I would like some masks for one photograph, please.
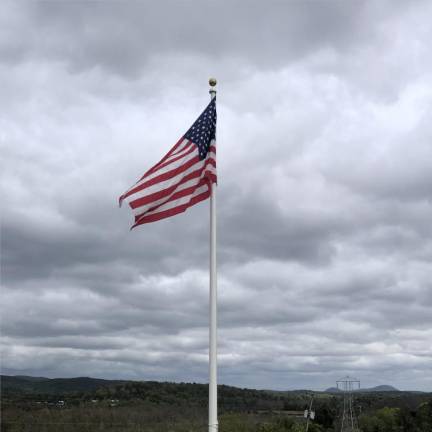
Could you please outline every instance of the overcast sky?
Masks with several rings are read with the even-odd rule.
[[[128,207],[118,209],[117,198],[172,147],[208,103],[208,77],[218,78],[218,182],[219,382],[242,387],[284,389],[326,389],[347,373],[360,379],[363,387],[390,384],[402,389],[432,390],[432,26],[432,3],[428,1],[249,1],[215,2],[197,1],[4,1],[0,7],[0,89],[2,307],[2,373],[54,377],[84,376],[145,380],[207,382],[208,359],[208,202],[203,202],[181,215],[129,231],[133,217]]]

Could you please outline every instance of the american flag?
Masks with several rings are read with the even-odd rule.
[[[138,182],[120,197],[119,202],[127,201],[135,216],[135,222],[131,229],[139,225],[156,221],[184,212],[190,207],[210,197],[212,184],[217,182],[216,165],[216,98],[214,97],[206,108],[191,127],[159,162],[145,173]]]

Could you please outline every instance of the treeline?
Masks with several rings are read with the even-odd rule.
[[[3,398],[23,403],[38,401],[44,401],[67,400],[69,405],[78,405],[83,402],[113,400],[117,400],[122,404],[127,404],[134,401],[146,401],[157,405],[174,406],[181,406],[185,405],[197,407],[207,407],[208,388],[207,384],[158,382],[147,381],[143,382],[129,382],[113,385],[103,385],[92,391],[79,391],[71,392],[66,389],[59,388],[55,392],[21,391],[16,388],[3,390]],[[302,410],[306,408],[309,398],[308,394],[286,393],[277,393],[258,390],[242,389],[221,384],[218,388],[218,401],[220,409],[224,411],[287,410]]]
[[[148,382],[132,382],[121,385],[100,388],[95,392],[83,394],[83,398],[87,400],[94,399],[116,399],[123,401],[143,400],[162,405],[172,405],[207,406],[208,390],[208,385],[192,383],[163,383],[146,381]],[[260,390],[244,389],[222,385],[218,385],[218,400],[219,408],[224,411],[245,411],[268,410],[303,410],[307,405],[309,398],[306,394],[280,394]]]

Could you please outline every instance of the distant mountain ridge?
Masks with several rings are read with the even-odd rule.
[[[370,392],[399,392],[400,390],[390,385],[380,385],[370,388],[362,388],[354,390],[353,392],[365,393]],[[342,390],[335,387],[331,387],[327,389],[324,391],[327,393],[340,393],[343,391]]]
[[[0,375],[1,383],[1,393],[25,393],[30,394],[34,393],[47,394],[61,394],[81,392],[91,392],[100,389],[129,383],[140,382],[131,380],[110,380],[87,377],[65,378],[52,378],[25,376],[16,376]],[[401,391],[390,385],[381,385],[374,387],[355,390],[355,392],[365,393],[372,392],[397,392]],[[335,387],[330,387],[323,392],[338,394],[343,392]],[[288,393],[300,393],[307,392],[310,390],[292,390]],[[272,391],[268,390],[268,392],[275,393],[285,393],[278,391]]]
[[[1,389],[2,393],[7,392],[34,393],[56,394],[93,391],[98,389],[98,388],[121,384],[128,382],[124,380],[106,380],[87,377],[67,378],[52,378],[24,376],[15,376],[1,375]]]

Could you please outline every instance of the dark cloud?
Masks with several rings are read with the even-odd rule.
[[[273,2],[265,8],[257,1],[250,2],[234,1],[228,9],[213,2],[194,3],[167,1],[156,4],[133,2],[125,4],[114,2],[62,2],[47,1],[34,3],[30,5],[10,4],[8,8],[12,18],[9,29],[18,24],[27,31],[13,38],[13,44],[4,47],[4,58],[15,61],[40,56],[53,60],[66,61],[72,70],[79,71],[96,67],[103,67],[109,71],[123,75],[135,74],[144,66],[151,55],[195,52],[205,56],[213,55],[217,57],[228,55],[239,56],[259,63],[275,62],[279,64],[305,55],[320,46],[333,45],[342,49],[362,36],[362,24],[366,22],[368,11],[365,3],[319,3],[312,6],[299,2]]]

